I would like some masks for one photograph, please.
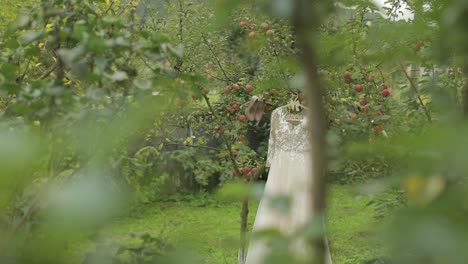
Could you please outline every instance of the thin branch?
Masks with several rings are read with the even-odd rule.
[[[32,58],[30,58],[27,63],[26,65],[23,73],[20,77],[19,81],[22,82],[23,82],[24,79],[26,75],[27,71],[29,68],[30,64],[32,60]]]
[[[232,81],[230,79],[226,79],[218,77],[214,75],[207,71],[204,71],[204,73],[208,74],[211,78],[221,81],[228,83]],[[188,60],[187,59],[187,63],[189,63],[190,65],[190,63],[195,65],[198,69],[202,69],[202,68],[198,63]]]
[[[289,90],[293,90],[290,87],[287,76],[286,75],[282,67],[280,67],[280,72],[283,78],[286,85],[286,88]],[[275,48],[273,48],[273,53],[275,58],[278,65],[278,67],[280,63],[279,62],[279,54],[277,52]]]
[[[231,81],[229,82],[234,82],[227,74],[222,65],[218,57],[214,51],[204,35],[202,33],[202,37],[203,41],[210,51],[214,58],[215,58],[218,65],[218,66],[223,73],[223,74],[227,80]]]
[[[154,72],[156,72],[156,69],[154,68],[150,65],[148,63],[145,59],[141,54],[138,54],[138,56],[145,65],[146,66],[151,70]]]
[[[40,79],[43,80],[46,78],[55,71],[58,66],[58,64],[56,64],[52,67],[41,76]]]
[[[220,133],[220,136],[223,141],[225,145],[228,150],[230,159],[233,165],[234,169],[238,175],[241,175],[241,173],[234,156],[231,150],[232,150],[232,145],[231,143],[226,137],[223,133]],[[206,94],[203,94],[203,97],[213,116],[216,120],[219,124],[220,123],[219,118],[211,104]]]
[[[116,1],[112,0],[111,3],[110,3],[108,8],[104,11],[103,15],[106,15],[108,13],[115,3],[115,2]]]
[[[420,104],[424,111],[427,118],[430,123],[432,123],[432,119],[428,109],[427,108],[422,100],[417,88],[412,79],[408,74],[402,63],[398,64],[400,65],[401,71],[402,71],[409,82],[410,84],[410,86],[417,97]]]
[[[178,23],[179,31],[179,40],[180,44],[183,44],[183,39],[184,41],[183,34],[183,26],[185,14],[186,11],[184,11],[183,0],[179,0],[179,19]],[[174,67],[176,70],[181,71],[182,67],[184,62],[181,57],[177,57],[176,61],[176,65]]]
[[[196,145],[187,145],[175,143],[165,143],[162,145],[170,145],[179,146],[195,148],[202,148],[212,150],[220,151],[223,149],[206,146]]]

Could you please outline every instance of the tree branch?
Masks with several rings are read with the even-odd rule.
[[[428,109],[426,107],[420,96],[417,88],[413,81],[406,71],[403,65],[400,62],[399,66],[400,64],[401,71],[402,71],[409,82],[410,84],[410,86],[417,97],[420,104],[424,111],[427,118],[430,123],[432,123],[432,119]]]
[[[292,18],[292,23],[295,30],[298,46],[302,53],[299,57],[302,64],[305,75],[305,87],[307,102],[309,107],[308,116],[311,124],[313,124],[313,129],[309,128],[312,149],[311,150],[311,181],[310,185],[311,197],[311,209],[314,220],[324,227],[323,218],[326,206],[326,174],[327,164],[326,129],[325,112],[322,103],[323,90],[318,73],[318,59],[316,53],[316,48],[310,38],[310,27],[319,24],[317,17],[322,16],[316,13],[315,6],[321,3],[308,0],[295,0],[294,11]],[[314,237],[310,238],[310,244],[313,250],[314,256],[309,263],[325,263],[326,249],[325,239],[324,235]]]
[[[222,65],[218,57],[214,51],[204,35],[202,33],[202,38],[204,43],[209,49],[211,53],[215,59],[218,65],[218,66],[227,80],[231,81],[229,82],[234,82],[227,74]]]
[[[170,145],[179,146],[195,148],[202,148],[212,150],[221,151],[221,149],[220,148],[216,148],[207,146],[195,145],[186,145],[174,143],[165,143],[162,145]]]

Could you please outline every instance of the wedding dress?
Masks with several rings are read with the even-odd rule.
[[[311,184],[310,171],[310,150],[311,146],[309,141],[308,122],[304,110],[297,114],[291,114],[286,107],[279,107],[273,111],[271,118],[271,128],[268,149],[267,164],[270,168],[263,196],[260,202],[253,228],[253,233],[264,230],[275,229],[285,236],[291,236],[310,221],[312,215],[311,208],[312,195],[310,189]],[[245,264],[265,264],[265,257],[273,250],[265,239],[254,239],[250,241]],[[306,252],[305,241],[293,241],[289,249],[292,255],[299,258]],[[289,204],[287,212],[274,208],[272,201],[278,197],[288,197]],[[326,263],[331,264],[331,257],[327,245]]]

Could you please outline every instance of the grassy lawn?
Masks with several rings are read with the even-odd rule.
[[[227,263],[231,264],[237,262],[237,253],[239,233],[240,211],[240,202],[228,201],[214,201],[208,197],[207,201],[177,202],[165,202],[145,207],[131,216],[117,221],[103,230],[101,235],[110,243],[119,243],[130,244],[136,241],[130,237],[131,233],[147,232],[157,237],[163,238],[167,243],[179,247],[189,248],[197,253],[205,263],[214,264]],[[330,191],[328,220],[329,224],[329,241],[332,253],[332,257],[335,264],[357,263],[379,256],[380,250],[371,235],[374,227],[378,223],[374,220],[372,208],[366,208],[367,198],[356,199],[357,195],[352,186],[332,185]],[[249,227],[253,225],[257,203],[251,203],[249,218]]]

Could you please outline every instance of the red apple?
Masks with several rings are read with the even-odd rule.
[[[253,86],[249,84],[248,83],[245,87],[245,91],[248,93],[252,92],[253,90]]]
[[[362,106],[366,105],[367,102],[365,98],[363,98],[359,100],[359,104]]]
[[[231,89],[227,86],[225,87],[224,88],[224,93],[229,94],[231,91]]]
[[[379,111],[377,113],[376,111],[373,115],[373,117],[380,116],[383,114]]]
[[[357,92],[361,92],[363,89],[362,85],[358,84],[356,85],[355,86],[355,91]]]
[[[232,84],[232,89],[235,90],[239,89],[241,87],[239,85],[235,83],[236,84]]]
[[[233,103],[235,104],[232,104],[231,108],[232,106],[232,109],[237,110],[239,109],[239,105],[237,103]]]
[[[246,174],[250,173],[251,169],[249,167],[245,167],[243,169],[242,167],[242,172],[244,175],[248,175]]]
[[[231,153],[234,157],[237,157],[238,154],[237,149],[233,149],[232,148]]]
[[[274,34],[274,31],[270,29],[266,31],[266,34],[270,36]]]
[[[366,106],[361,110],[365,113],[368,113],[369,112],[369,108],[370,107]]]
[[[244,115],[242,114],[238,116],[237,119],[239,122],[245,121],[247,117]]]
[[[187,101],[183,99],[179,98],[176,98],[175,100],[178,105],[183,107],[187,105]]]
[[[379,132],[383,131],[384,129],[385,128],[381,125],[378,125],[374,127],[374,131]]]
[[[261,23],[260,27],[263,31],[267,31],[269,28],[269,24],[266,22],[262,22],[264,23]]]
[[[249,25],[247,21],[242,21],[239,23],[240,27],[244,27],[242,28],[248,27],[248,25]]]
[[[352,73],[348,71],[347,70],[344,74],[344,78],[347,79],[351,79],[352,77]]]
[[[225,109],[229,112],[232,112],[233,110],[234,109],[230,106],[229,106]]]
[[[258,168],[257,167],[253,167],[251,170],[252,175],[253,174],[256,174],[258,172]]]
[[[384,97],[388,97],[390,95],[390,91],[388,89],[384,89],[382,92],[382,96]]]
[[[255,31],[251,31],[249,34],[250,37],[254,37],[256,34],[256,32]]]

